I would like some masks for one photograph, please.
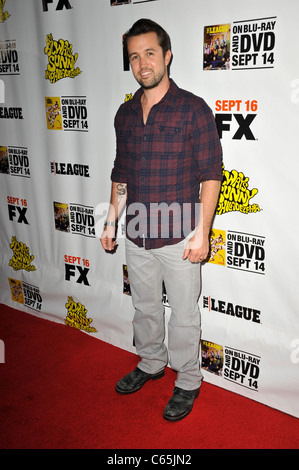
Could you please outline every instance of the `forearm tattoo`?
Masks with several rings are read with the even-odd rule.
[[[127,190],[127,184],[125,184],[119,183],[118,185],[117,183],[116,189],[118,197],[118,201],[120,202],[123,197],[126,196]]]

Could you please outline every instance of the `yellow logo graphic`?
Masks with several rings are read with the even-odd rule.
[[[10,174],[9,173],[9,167],[8,154],[8,150],[6,146],[0,146],[0,173]]]
[[[251,191],[248,187],[249,185],[249,178],[244,175],[243,173],[236,170],[228,171],[223,169],[223,176],[224,176],[221,188],[216,214],[219,215],[230,212],[240,212],[245,214],[259,212],[260,208],[258,204],[250,204],[250,200],[258,193],[258,189],[254,187]]]
[[[6,0],[0,0],[0,22],[2,23],[6,20],[11,16],[7,11],[5,12],[3,12],[4,6],[6,2]]]
[[[23,292],[22,283],[21,281],[9,278],[8,280],[10,285],[11,290],[11,294],[12,300],[21,304],[24,304],[24,296]]]
[[[131,100],[133,98],[133,94],[131,93],[127,94],[126,94],[124,102],[125,101],[126,102]]]
[[[60,97],[46,97],[45,100],[46,111],[47,127],[48,129],[61,130],[62,130],[62,126],[61,109]]]
[[[34,260],[34,255],[30,255],[28,246],[22,242],[18,242],[15,236],[13,236],[10,246],[14,253],[12,258],[9,262],[9,266],[10,266],[16,271],[22,269],[29,272],[36,270],[35,266],[30,264]]]
[[[224,266],[225,264],[225,254],[226,236],[226,232],[223,230],[212,229],[210,236],[210,256],[208,262]]]
[[[48,34],[46,40],[46,47],[44,48],[44,52],[48,57],[48,63],[47,68],[45,72],[45,79],[47,79],[52,83],[54,83],[61,79],[69,77],[70,78],[74,78],[79,75],[81,71],[79,67],[75,68],[75,64],[78,58],[78,53],[73,54],[72,45],[67,40],[59,39],[58,41],[54,40],[52,34]]]
[[[87,313],[85,306],[80,303],[76,303],[73,299],[73,297],[68,297],[68,301],[65,305],[68,312],[65,320],[65,324],[74,328],[85,331],[91,333],[98,332],[94,327],[90,327],[90,323],[94,320],[86,317]]]

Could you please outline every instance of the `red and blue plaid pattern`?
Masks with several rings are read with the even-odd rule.
[[[161,101],[152,107],[145,126],[140,99],[144,90],[139,89],[131,100],[122,104],[115,117],[115,127],[117,143],[116,157],[111,176],[112,182],[127,183],[127,235],[135,244],[151,249],[179,242],[196,226],[196,208],[199,201],[199,184],[207,180],[222,180],[222,151],[214,117],[211,110],[203,99],[181,89],[171,80],[170,88]],[[162,211],[157,211],[157,206],[166,210],[164,218]]]

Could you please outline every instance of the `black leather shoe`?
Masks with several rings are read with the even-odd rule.
[[[177,421],[182,419],[190,413],[192,409],[194,400],[198,397],[199,393],[199,388],[194,390],[185,390],[178,387],[174,387],[173,395],[166,406],[164,411],[163,416],[166,420],[173,421]]]
[[[156,380],[164,376],[164,369],[154,374],[150,374],[143,371],[137,367],[131,372],[118,381],[116,385],[115,390],[119,393],[124,394],[128,394],[133,393],[137,391],[149,380]]]

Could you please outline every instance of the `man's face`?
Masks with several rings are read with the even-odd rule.
[[[133,74],[138,83],[145,89],[150,89],[158,86],[162,82],[168,80],[167,69],[167,65],[169,64],[171,57],[171,52],[168,50],[164,58],[162,49],[158,42],[158,38],[156,33],[152,32],[129,38],[127,44],[129,59]]]

